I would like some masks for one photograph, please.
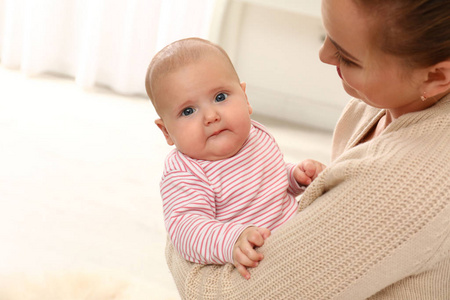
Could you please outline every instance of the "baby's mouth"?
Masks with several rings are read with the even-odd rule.
[[[214,137],[220,134],[226,130],[224,129],[220,130],[218,130],[214,132],[214,133],[210,135],[210,137]]]

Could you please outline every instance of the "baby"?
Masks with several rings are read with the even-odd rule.
[[[219,46],[200,38],[190,38],[174,42],[157,53],[151,62],[146,75],[146,90],[159,117],[155,122],[164,135],[168,144],[177,147],[166,157],[165,168],[160,185],[166,228],[173,244],[184,258],[195,263],[210,264],[232,263],[247,280],[251,277],[246,267],[256,267],[263,256],[254,249],[262,246],[272,231],[292,217],[298,208],[296,198],[326,166],[318,162],[307,160],[297,165],[285,163],[281,152],[274,139],[263,126],[250,118],[252,110],[246,95],[246,84],[241,82],[226,52]]]

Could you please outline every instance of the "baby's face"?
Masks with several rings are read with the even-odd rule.
[[[239,83],[238,79],[231,67],[223,58],[212,55],[208,55],[196,62],[187,65],[169,73],[159,80],[155,93],[156,105],[161,118],[155,122],[163,132],[169,145],[175,145],[179,151],[195,159],[208,160],[219,160],[233,156],[238,152],[248,137],[251,125],[250,116],[252,110],[245,93],[245,83]]]

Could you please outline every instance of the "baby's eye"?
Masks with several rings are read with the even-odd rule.
[[[215,101],[220,102],[225,100],[228,96],[227,94],[223,93],[219,93],[218,95],[217,93],[217,97],[216,95]]]
[[[194,109],[189,107],[187,108],[186,108],[182,111],[181,115],[184,116],[188,116],[194,113]]]

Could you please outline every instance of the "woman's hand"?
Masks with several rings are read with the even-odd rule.
[[[269,229],[265,228],[253,227],[249,227],[244,230],[239,237],[234,246],[233,251],[233,256],[234,264],[238,271],[244,278],[248,279],[250,278],[250,274],[247,269],[247,267],[257,267],[259,263],[263,258],[263,254],[257,252],[254,248],[259,247],[263,245],[265,240],[269,237],[271,233]]]

